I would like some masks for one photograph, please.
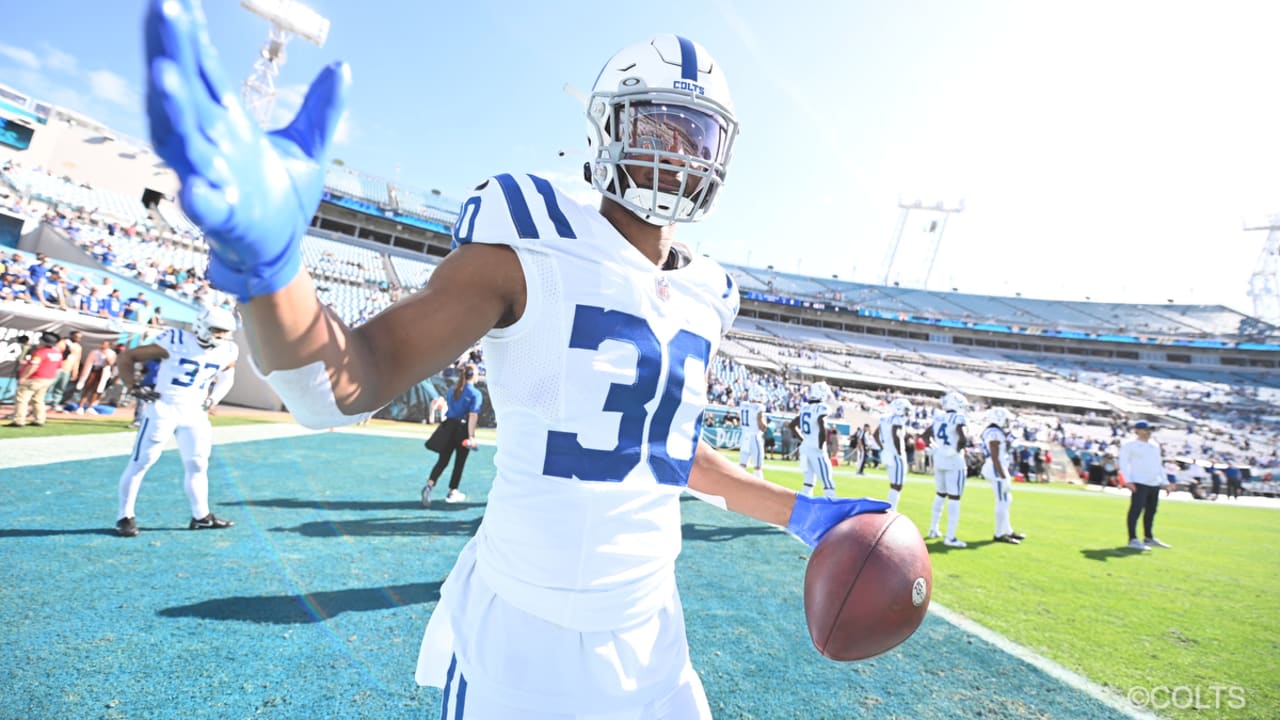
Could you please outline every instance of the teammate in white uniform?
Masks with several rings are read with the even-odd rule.
[[[459,356],[482,336],[498,430],[495,478],[482,524],[449,574],[424,636],[417,679],[444,688],[441,718],[476,720],[559,720],[575,717],[701,719],[711,713],[689,655],[673,567],[681,544],[680,493],[687,489],[730,509],[787,529],[812,547],[844,517],[888,509],[880,500],[812,499],[755,478],[699,440],[708,365],[739,306],[736,283],[718,264],[675,243],[675,223],[701,220],[721,190],[737,127],[722,69],[701,46],[666,34],[622,50],[600,71],[586,107],[590,143],[587,176],[602,198],[599,210],[578,204],[539,176],[503,173],[483,182],[463,205],[454,228],[455,250],[437,267],[424,289],[353,329],[322,305],[300,259],[300,243],[321,197],[329,143],[341,115],[351,79],[342,63],[322,70],[290,126],[265,135],[240,106],[208,49],[198,13],[182,0],[153,0],[147,22],[150,119],[154,146],[181,177],[183,210],[204,229],[210,248],[209,277],[216,286],[239,297],[256,362],[298,420],[315,428],[359,421]]]
[[[129,463],[119,479],[119,504],[116,531],[120,536],[131,537],[140,534],[135,518],[135,502],[146,471],[159,459],[170,439],[176,435],[180,454],[184,464],[184,487],[191,509],[190,529],[224,529],[235,523],[217,517],[209,511],[207,470],[212,446],[212,430],[207,410],[219,402],[232,387],[238,347],[229,337],[237,325],[234,313],[221,308],[205,308],[195,320],[191,333],[175,327],[167,329],[151,343],[126,350],[117,363],[122,381],[131,388],[139,401],[149,401],[140,414],[139,427]],[[154,389],[135,383],[135,364],[153,359],[161,360]]]
[[[890,490],[887,498],[892,509],[896,510],[907,471],[907,463],[905,453],[904,427],[908,424],[913,407],[908,399],[900,397],[891,402],[886,413],[881,416],[876,432],[876,438],[882,448],[881,458],[888,475]]]
[[[799,458],[803,476],[803,494],[812,497],[816,481],[821,480],[824,490],[824,496],[828,498],[836,498],[836,491],[832,477],[830,461],[825,448],[826,434],[825,418],[831,411],[825,402],[832,396],[828,384],[820,381],[809,386],[806,395],[807,402],[803,405],[799,413],[790,423],[791,430],[800,437]]]
[[[1012,460],[1010,443],[1007,427],[1013,417],[1008,410],[996,407],[988,413],[988,425],[984,430],[981,437],[986,458],[981,470],[983,477],[990,482],[995,498],[995,541],[1018,545],[1026,536],[1012,529],[1010,515],[1012,484]]]
[[[967,547],[966,543],[956,538],[960,514],[960,500],[963,492],[967,469],[963,450],[967,444],[965,433],[967,400],[962,394],[952,391],[943,396],[941,404],[943,408],[934,416],[931,426],[926,431],[926,440],[930,442],[935,476],[936,493],[932,508],[931,523],[927,538],[940,538],[939,525],[945,508],[948,520],[947,532],[944,538],[944,545],[960,548]]]
[[[741,430],[740,455],[740,468],[754,467],[754,477],[763,478],[762,468],[764,456],[764,435],[767,428],[766,420],[765,393],[761,386],[752,386],[746,400],[739,405],[739,419]]]

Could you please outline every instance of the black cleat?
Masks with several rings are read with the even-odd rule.
[[[1016,545],[1020,544],[1020,540],[1015,537],[1011,535],[1000,535],[993,538],[995,542],[1001,542]]]
[[[192,519],[189,525],[189,529],[193,530],[216,529],[223,529],[231,527],[235,524],[233,521],[217,518],[214,514],[210,513],[203,518],[196,519]]]
[[[1010,532],[1009,536],[1019,541],[1026,540],[1026,536],[1023,534],[1018,532]]]
[[[118,520],[115,527],[116,534],[122,537],[134,537],[140,534],[134,517],[126,517]]]

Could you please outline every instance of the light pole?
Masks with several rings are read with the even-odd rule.
[[[965,200],[961,198],[954,202],[940,200],[929,202],[919,200],[905,201],[900,197],[898,201],[900,213],[894,236],[887,256],[882,284],[888,285],[890,280],[905,227],[912,212],[925,212],[932,222],[928,231],[933,237],[929,260],[922,288],[927,289],[948,219],[951,215],[961,212],[965,209]]]
[[[266,127],[270,120],[276,97],[276,80],[286,59],[285,46],[294,34],[318,46],[323,48],[331,22],[312,9],[294,0],[241,0],[241,6],[271,23],[268,39],[262,49],[251,73],[242,86],[242,98],[249,113],[261,126]]]

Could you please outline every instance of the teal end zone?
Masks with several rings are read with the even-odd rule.
[[[210,507],[238,524],[227,531],[190,531],[179,457],[168,450],[148,475],[138,499],[139,538],[115,537],[117,483],[124,457],[0,470],[0,623],[10,631],[0,650],[6,691],[0,716],[19,718],[434,718],[439,691],[415,686],[412,675],[423,629],[457,553],[478,526],[493,476],[492,446],[472,454],[462,486],[468,501],[420,508],[417,494],[436,455],[423,451],[420,439],[322,433],[295,438],[217,445],[210,468]],[[679,575],[693,657],[717,719],[851,718],[1112,718],[1117,711],[933,616],[900,648],[870,661],[844,664],[825,660],[812,648],[804,626],[801,586],[808,549],[776,529],[687,498],[683,503],[685,540]]]

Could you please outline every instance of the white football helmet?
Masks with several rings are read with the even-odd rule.
[[[753,402],[760,403],[764,403],[767,399],[765,390],[762,386],[757,385],[751,387],[748,394],[748,399]]]
[[[831,389],[825,381],[819,381],[810,385],[807,391],[807,399],[814,401],[826,401],[831,395]]]
[[[913,407],[911,403],[907,398],[901,397],[895,399],[890,403],[889,407],[893,414],[908,417],[912,411]]]
[[[942,409],[947,411],[962,412],[967,406],[967,399],[960,392],[952,391],[945,394],[942,398],[941,403]]]
[[[1001,407],[994,407],[988,413],[988,422],[1002,428],[1007,427],[1010,423],[1012,419],[1012,413],[1008,410]]]
[[[219,307],[204,307],[193,323],[192,330],[199,344],[206,348],[218,345],[221,339],[214,335],[214,331],[224,331],[229,335],[237,329],[238,325],[237,318],[233,312]]]
[[[651,40],[627,47],[611,58],[598,75],[587,103],[589,161],[583,169],[594,188],[650,224],[661,226],[700,220],[711,210],[722,186],[738,127],[724,74],[716,61],[699,44],[675,35],[657,35]]]

